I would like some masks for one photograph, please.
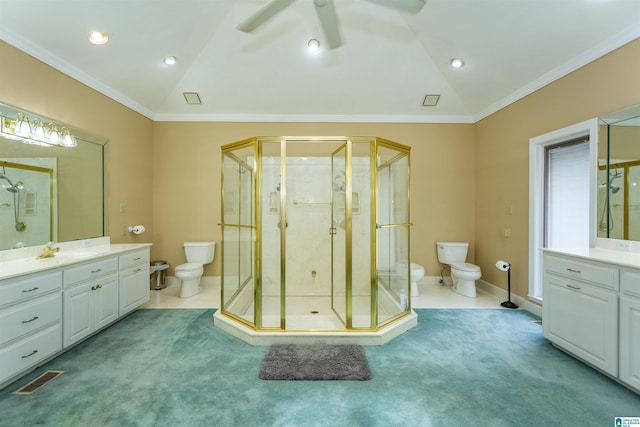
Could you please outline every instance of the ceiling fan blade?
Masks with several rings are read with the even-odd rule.
[[[371,3],[375,3],[383,6],[407,12],[414,14],[417,14],[426,5],[426,0],[364,0]]]
[[[338,19],[335,10],[334,5],[332,0],[314,0],[315,9],[320,22],[321,26],[329,47],[331,49],[337,48],[342,44],[340,35]]]
[[[278,13],[292,4],[296,0],[271,0],[259,10],[248,18],[239,24],[236,28],[245,32],[251,32]]]

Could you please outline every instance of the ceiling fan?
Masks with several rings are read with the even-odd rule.
[[[333,2],[333,0],[312,0],[323,31],[330,49],[337,48],[342,44],[338,25],[338,21]],[[296,0],[270,0],[267,4],[237,26],[238,29],[245,32],[251,32],[293,3]],[[416,14],[424,7],[426,0],[363,0],[366,1],[409,13]]]

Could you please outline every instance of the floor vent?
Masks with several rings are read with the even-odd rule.
[[[33,393],[43,386],[63,373],[65,371],[55,370],[49,370],[44,373],[16,391],[12,394],[31,394]]]

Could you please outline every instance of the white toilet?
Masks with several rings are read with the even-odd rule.
[[[175,268],[175,277],[181,282],[180,297],[185,298],[198,294],[200,291],[200,281],[203,274],[203,265],[211,263],[213,260],[215,252],[215,242],[184,242],[183,247],[184,247],[187,263],[179,265]]]
[[[468,247],[468,243],[464,242],[437,242],[437,254],[440,263],[449,265],[451,269],[452,284],[452,290],[462,295],[470,297],[476,297],[476,288],[475,281],[481,278],[481,272],[480,267],[470,263],[465,263]]]
[[[424,277],[425,273],[423,266],[415,263],[410,263],[410,283],[411,296],[419,296],[419,290],[417,282]],[[406,278],[409,269],[407,262],[400,262],[398,265],[398,272],[402,277]]]

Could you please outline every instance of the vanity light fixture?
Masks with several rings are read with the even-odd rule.
[[[77,143],[76,139],[69,129],[55,122],[50,122],[44,123],[39,117],[33,117],[30,119],[26,113],[18,112],[16,119],[0,113],[0,135],[8,139],[20,141],[24,143],[45,146],[76,147]]]
[[[15,135],[22,137],[27,137],[31,134],[32,130],[31,125],[27,116],[19,112],[15,128]]]
[[[169,56],[164,59],[164,63],[168,65],[174,65],[176,62],[176,57],[174,56]]]
[[[308,43],[308,48],[311,53],[315,53],[319,50],[320,46],[320,42],[316,39],[310,39]]]
[[[49,123],[47,127],[48,133],[46,138],[48,139],[44,142],[47,142],[52,145],[61,145],[61,136],[57,126],[53,123]]]
[[[91,33],[89,37],[89,41],[93,44],[98,45],[102,45],[108,42],[108,36],[107,34],[96,31]]]
[[[77,143],[76,139],[71,133],[69,129],[65,127],[63,127],[61,131],[62,141],[61,141],[63,146],[66,147],[76,147]]]
[[[462,59],[458,58],[453,58],[451,61],[451,66],[454,68],[460,68],[464,66],[464,62]]]
[[[35,138],[35,139],[39,140],[44,141],[46,133],[44,124],[42,122],[39,118],[35,118],[34,120],[33,129],[33,134]]]

